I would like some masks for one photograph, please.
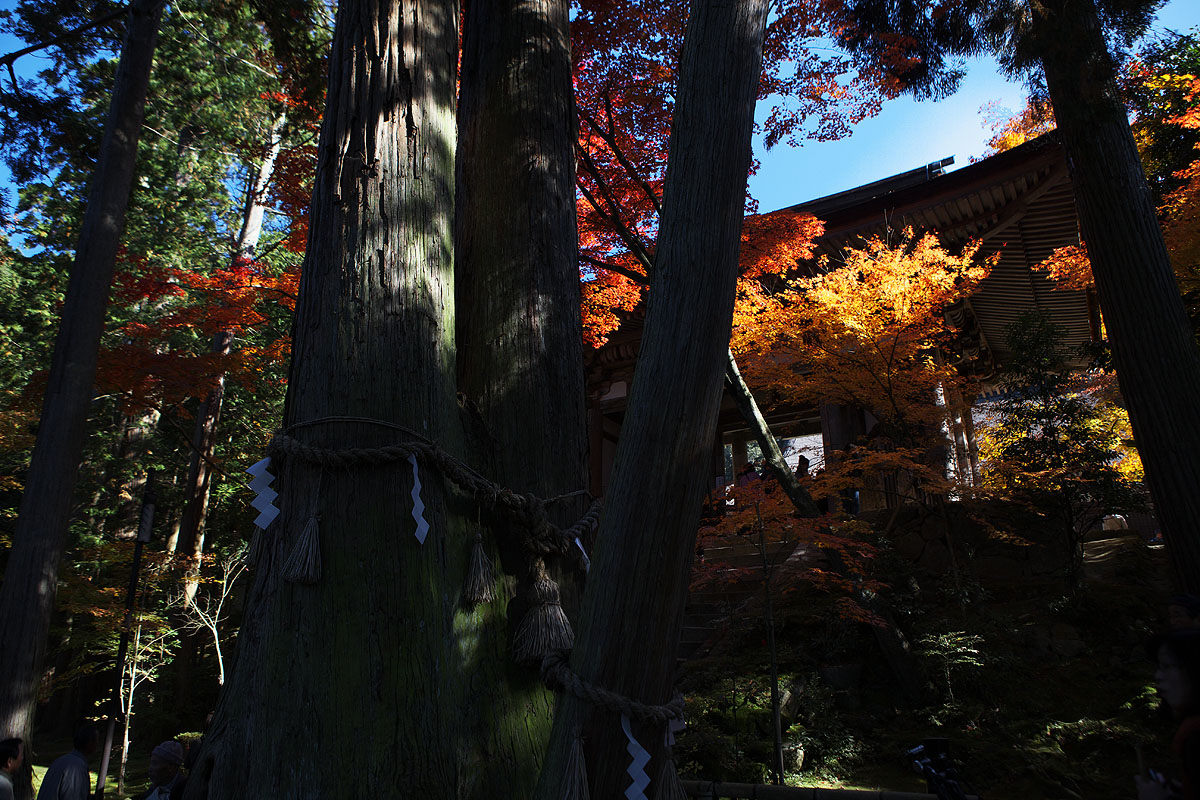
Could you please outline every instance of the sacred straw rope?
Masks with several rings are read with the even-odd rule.
[[[541,667],[543,683],[552,688],[560,688],[579,698],[586,700],[595,706],[607,709],[643,721],[664,724],[683,717],[684,703],[682,695],[677,691],[668,703],[660,705],[647,704],[626,697],[615,692],[584,681],[571,670],[567,662],[568,652],[561,650],[552,650],[544,656]]]
[[[366,465],[375,466],[406,460],[412,454],[428,465],[434,466],[461,488],[472,493],[480,504],[501,510],[507,518],[520,524],[523,550],[536,554],[567,553],[576,538],[597,528],[601,507],[600,500],[595,500],[584,515],[569,528],[560,529],[546,518],[545,505],[584,493],[573,492],[543,500],[532,494],[515,493],[487,479],[419,433],[401,425],[363,417],[326,417],[294,424],[276,434],[268,448],[268,454],[274,458],[292,457],[331,469],[346,469]],[[354,448],[332,449],[307,445],[288,435],[288,431],[303,427],[331,422],[358,422],[399,430],[413,437],[414,441],[372,448]]]

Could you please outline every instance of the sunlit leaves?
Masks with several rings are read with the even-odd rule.
[[[585,286],[584,323],[590,345],[602,344],[640,289],[606,278],[590,290],[586,284],[607,271],[620,272],[635,283],[643,281],[654,251],[674,102],[674,86],[688,6],[683,0],[669,2],[586,0],[577,6],[572,21],[572,45],[579,124],[577,146],[578,219]],[[804,139],[827,140],[845,136],[856,122],[877,112],[883,100],[898,93],[895,58],[888,55],[856,62],[833,44],[848,23],[834,0],[786,0],[775,7],[768,29],[759,97],[774,104],[763,130],[768,148],[782,141],[795,145]],[[753,257],[757,270],[782,271],[792,260],[780,249],[784,238],[776,220],[764,220],[764,232],[771,240],[759,248],[780,250],[773,260]],[[810,232],[796,231],[797,249],[812,240]],[[753,232],[743,242],[752,248],[758,238]],[[611,300],[616,305],[606,310],[601,303]]]
[[[1030,97],[1022,110],[1015,115],[992,104],[985,106],[983,110],[993,132],[983,156],[986,157],[1010,150],[1032,139],[1054,130],[1056,126],[1052,107],[1047,97]]]
[[[868,410],[901,442],[928,425],[940,425],[945,410],[933,398],[963,383],[956,370],[938,355],[940,350],[951,342],[956,332],[943,316],[947,306],[970,295],[990,270],[989,264],[976,262],[977,244],[966,247],[960,255],[946,252],[933,234],[916,238],[909,231],[894,246],[877,238],[866,241],[861,249],[844,252],[842,262],[813,277],[790,281],[783,290],[770,292],[746,281],[736,313],[732,346],[743,362],[751,386],[762,387],[789,401],[804,403],[836,402]]]
[[[1054,283],[1054,288],[1060,290],[1081,291],[1091,288],[1094,284],[1086,244],[1081,243],[1056,249],[1053,253],[1033,268],[1036,271],[1046,271]]]

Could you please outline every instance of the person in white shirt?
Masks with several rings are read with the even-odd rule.
[[[24,754],[23,741],[19,738],[10,738],[0,741],[0,800],[13,800],[14,796],[13,779],[23,760]]]

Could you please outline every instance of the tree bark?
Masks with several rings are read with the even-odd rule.
[[[660,704],[671,699],[674,664],[702,498],[706,489],[731,324],[753,111],[761,68],[767,4],[764,0],[742,0],[733,3],[699,0],[693,5],[685,40],[664,193],[664,210],[642,344],[582,612],[580,628],[569,665],[580,678],[640,702]],[[572,743],[580,731],[593,798],[619,797],[630,784],[630,757],[619,714],[562,694],[537,797],[549,800],[560,790]],[[664,728],[632,721],[633,735],[652,756],[646,770],[651,777],[663,774]]]
[[[513,490],[550,496],[586,488],[586,434],[574,185],[573,112],[567,0],[472,0],[466,14],[461,90],[456,269],[458,305],[458,361],[460,389],[477,404],[495,445],[492,461],[499,480]],[[565,513],[559,522],[571,522],[579,514]]]
[[[475,453],[489,477],[511,490],[547,498],[577,492],[587,487],[585,406],[574,190],[573,111],[567,0],[473,0],[466,5],[460,91],[455,265],[459,390],[475,404],[486,433]],[[536,781],[553,717],[554,697],[541,686],[521,682],[500,698],[511,714],[525,716],[519,737],[506,725],[493,732],[508,754],[515,796],[528,796]],[[528,577],[528,563],[511,536],[499,536],[501,565],[519,578],[517,599],[509,608],[509,627],[515,626]],[[577,496],[547,508],[551,521],[563,527],[575,522],[586,506],[586,496]],[[577,606],[571,571],[554,570],[566,607]],[[508,597],[501,596],[496,611],[502,614]],[[490,519],[492,530],[504,523]]]
[[[292,458],[273,465],[282,515],[267,529],[238,642],[238,654],[186,793],[189,798],[389,796],[446,797],[519,797],[523,787],[511,785],[507,739],[521,735],[524,722],[507,701],[508,681],[530,681],[522,673],[505,674],[503,624],[491,605],[468,611],[459,602],[471,549],[464,498],[449,493],[437,468],[420,467],[429,537],[422,546],[413,535],[412,471],[408,463],[326,470]],[[353,421],[363,417],[412,429],[463,459],[455,389],[455,322],[452,253],[458,6],[453,0],[350,0],[339,4],[297,317],[285,420],[289,427],[337,416],[337,420],[288,429],[303,444],[336,449],[377,447],[413,438],[385,425]],[[322,575],[312,586],[285,581],[282,566],[313,515],[319,520]]]
[[[1082,235],[1088,246],[1096,287],[1113,351],[1113,358],[1158,518],[1178,584],[1183,591],[1200,592],[1200,538],[1195,525],[1200,516],[1200,425],[1196,424],[1196,398],[1200,396],[1200,358],[1161,235],[1151,194],[1115,83],[1115,68],[1106,46],[1093,0],[1058,0],[1036,19],[1044,43],[1042,62],[1060,134],[1068,156]]]
[[[157,430],[161,415],[157,409],[149,408],[138,414],[121,414],[121,437],[109,470],[119,487],[113,512],[105,527],[105,533],[118,541],[131,541],[136,537],[140,520],[141,498],[147,479],[145,460],[151,442]]]
[[[133,181],[138,144],[162,5],[161,0],[136,0],[132,4],[96,170],[93,178],[63,310],[45,395],[38,434],[0,596],[0,732],[29,737],[56,591],[58,571],[67,537],[71,501],[84,442],[100,342],[115,261]]]

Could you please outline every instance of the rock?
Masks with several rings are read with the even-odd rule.
[[[906,559],[913,562],[918,562],[925,546],[925,540],[918,531],[910,531],[894,539],[893,546],[897,554]]]
[[[951,565],[951,553],[943,541],[927,541],[926,546],[919,562],[919,566],[935,574],[941,574],[947,572]]]
[[[862,665],[855,663],[824,666],[820,669],[821,679],[830,687],[836,690],[846,690],[857,688],[861,681]]]
[[[1051,650],[1056,654],[1065,658],[1072,658],[1081,654],[1086,647],[1080,636],[1078,630],[1071,626],[1061,623],[1057,623],[1051,627]]]
[[[795,773],[800,772],[803,767],[806,755],[804,747],[797,743],[784,743],[783,750],[783,764],[785,772]]]
[[[803,684],[799,683],[793,683],[784,692],[780,700],[780,717],[785,721],[795,720],[799,713],[801,708],[803,692]]]

